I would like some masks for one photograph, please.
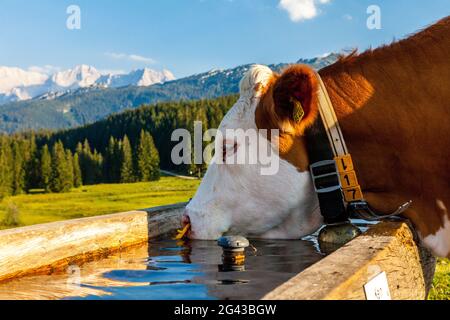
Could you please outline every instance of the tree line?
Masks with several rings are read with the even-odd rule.
[[[41,144],[37,143],[39,139],[34,133],[28,134],[19,134],[11,136],[4,135],[0,136],[0,198],[27,193],[34,189],[42,189],[46,192],[60,193],[69,191],[82,185],[89,185],[103,183],[125,183],[158,180],[160,176],[159,169],[159,153],[155,145],[153,138],[149,132],[142,130],[135,144],[131,144],[128,136],[124,135],[121,139],[110,137],[107,146],[103,152],[99,152],[90,145],[89,138],[77,143],[73,149],[64,144],[61,139]]]
[[[9,136],[0,136],[0,197],[25,193],[33,189],[43,189],[47,192],[64,192],[74,187],[103,183],[122,183],[155,180],[159,179],[159,167],[183,174],[205,173],[206,165],[174,165],[171,160],[171,151],[178,142],[171,141],[172,132],[179,128],[188,129],[193,135],[194,121],[201,121],[204,129],[217,128],[228,110],[232,107],[238,98],[237,94],[214,99],[160,103],[153,105],[144,105],[139,108],[112,115],[105,119],[86,126],[66,130],[54,131],[42,130],[35,132],[31,131]]]
[[[183,174],[204,173],[207,165],[176,165],[172,163],[171,158],[172,149],[178,142],[171,141],[172,132],[176,129],[181,128],[188,129],[193,135],[194,121],[202,121],[204,131],[211,128],[218,128],[225,114],[234,104],[238,98],[237,94],[219,98],[190,101],[166,102],[153,105],[144,105],[138,108],[112,115],[105,119],[82,127],[54,132],[39,131],[36,135],[38,145],[53,144],[57,141],[61,140],[68,149],[75,150],[78,143],[82,142],[87,139],[96,150],[103,155],[107,154],[107,150],[110,146],[110,137],[122,139],[126,134],[132,146],[139,144],[141,130],[150,133],[153,139],[160,156],[161,168]]]

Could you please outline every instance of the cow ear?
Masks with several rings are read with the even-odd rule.
[[[314,70],[308,66],[304,65],[297,65],[287,68],[274,85],[273,92],[273,99],[277,118],[283,122],[282,127],[290,126],[298,134],[303,134],[305,130],[313,124],[318,115],[318,83],[317,76]]]

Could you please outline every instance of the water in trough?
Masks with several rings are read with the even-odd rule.
[[[104,256],[100,259],[85,263],[81,266],[72,265],[62,272],[50,272],[46,275],[28,276],[0,283],[0,300],[21,299],[125,299],[162,300],[179,299],[183,300],[210,299],[260,299],[272,290],[315,263],[325,257],[317,245],[317,233],[302,240],[293,241],[255,240],[249,241],[257,250],[246,248],[245,272],[220,272],[219,267],[222,263],[222,249],[213,241],[177,241],[171,240],[155,241]],[[359,220],[352,221],[364,232],[371,223]]]
[[[167,241],[155,242],[114,254],[97,261],[87,263],[80,267],[74,266],[69,267],[67,272],[21,278],[0,284],[0,299],[143,299],[147,300],[194,299],[258,299],[322,258],[315,242],[311,239],[303,241],[266,241],[256,240],[250,242],[258,251],[248,248],[246,252],[245,272],[220,272],[222,249],[213,241],[191,241],[187,242]]]

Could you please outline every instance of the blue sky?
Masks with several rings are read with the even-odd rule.
[[[348,48],[366,49],[401,38],[445,16],[450,14],[450,0],[128,0],[0,0],[0,65],[25,68],[49,66],[68,68],[78,64],[90,64],[101,70],[129,70],[146,66],[158,70],[166,67],[180,77],[217,68],[226,68],[248,63],[264,63],[293,62],[298,60]],[[382,30],[370,30],[366,27],[367,7],[376,3],[381,9]],[[66,29],[67,7],[74,4],[81,8],[81,30]]]

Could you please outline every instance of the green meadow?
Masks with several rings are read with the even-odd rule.
[[[0,204],[0,230],[13,227],[12,225],[4,225],[6,212],[11,212],[12,207],[20,226],[24,226],[70,219],[80,218],[159,206],[188,201],[194,194],[199,185],[200,180],[185,180],[174,177],[162,177],[160,181],[128,184],[109,184],[90,186],[85,186],[75,189],[68,193],[58,194],[45,194],[38,190],[28,195],[22,195],[6,198]],[[439,259],[436,274],[429,298],[433,300],[445,300],[450,299],[450,259]]]
[[[199,185],[200,180],[184,180],[173,177],[162,177],[160,181],[128,184],[105,184],[90,186],[85,186],[75,189],[68,193],[54,194],[44,194],[39,189],[30,194],[5,198],[0,204],[0,230],[14,226],[10,224],[5,225],[5,215],[14,208],[20,226],[24,226],[93,216],[136,210],[188,201],[194,194]]]
[[[439,259],[437,265],[436,273],[434,279],[432,288],[430,292],[429,299],[432,300],[450,300],[450,259]]]

